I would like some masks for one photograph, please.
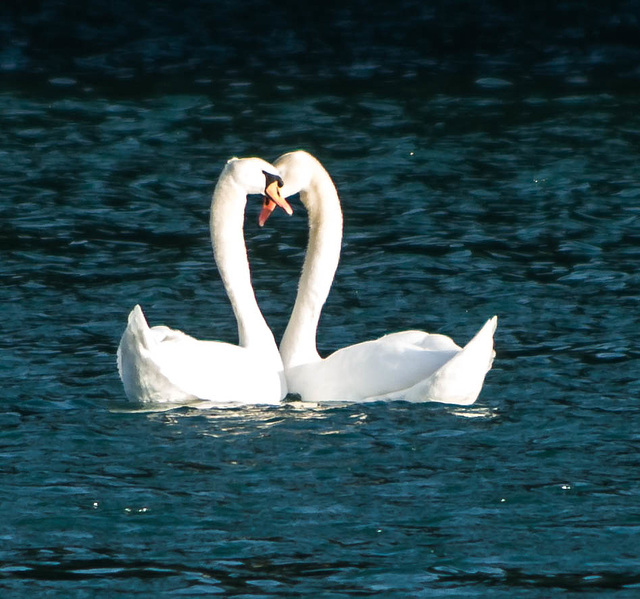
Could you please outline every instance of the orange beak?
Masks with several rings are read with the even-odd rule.
[[[262,209],[259,216],[258,223],[260,227],[264,226],[264,225],[270,216],[277,206],[276,203],[266,196],[264,196]]]
[[[278,184],[278,181],[274,181],[266,186],[262,209],[258,220],[259,226],[263,226],[266,222],[273,211],[275,210],[276,206],[280,206],[288,215],[292,215],[293,211],[289,203],[281,196]]]

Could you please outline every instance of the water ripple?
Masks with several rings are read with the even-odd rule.
[[[466,92],[420,87],[387,89],[289,84],[263,89],[251,79],[187,85],[178,93],[120,88],[86,90],[79,74],[77,83],[53,81],[46,90],[0,93],[4,124],[0,130],[2,205],[3,334],[0,340],[3,409],[0,418],[0,503],[0,580],[10,591],[67,595],[71,587],[92,596],[104,589],[126,595],[177,594],[404,596],[447,592],[502,596],[588,591],[632,597],[638,582],[638,331],[640,213],[637,207],[638,103],[634,95],[528,90],[519,86],[476,85]],[[334,177],[343,201],[345,224],[342,261],[318,331],[321,353],[394,330],[420,327],[465,342],[489,315],[498,314],[497,357],[477,404],[468,408],[382,403],[354,406],[311,406],[293,402],[273,408],[198,409],[188,405],[163,411],[126,405],[113,356],[129,310],[140,301],[154,324],[165,323],[198,336],[236,341],[234,320],[212,260],[208,230],[209,197],[221,165],[232,154],[274,155],[301,146],[317,154]],[[246,231],[257,296],[277,336],[284,331],[306,240],[306,216],[296,199],[293,218],[276,216],[267,229],[257,228],[258,200],[247,206]]]

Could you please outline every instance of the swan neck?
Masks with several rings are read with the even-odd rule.
[[[239,345],[247,348],[254,347],[273,348],[277,351],[274,338],[259,308],[252,285],[249,265],[243,231],[244,221],[244,213],[247,199],[245,190],[231,179],[223,175],[216,185],[211,204],[210,227],[214,258],[237,321]]]
[[[342,215],[338,194],[330,176],[318,162],[315,171],[307,188],[300,191],[300,199],[308,211],[309,233],[308,244],[295,302],[291,317],[280,344],[280,352],[285,368],[320,360],[316,345],[316,332],[323,306],[328,296],[339,261],[342,241]]]

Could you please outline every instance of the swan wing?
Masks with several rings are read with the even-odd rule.
[[[388,399],[402,399],[413,402],[421,402],[430,401],[460,405],[470,405],[475,402],[482,388],[486,373],[491,369],[495,355],[494,346],[494,334],[497,327],[497,317],[493,316],[467,344],[464,348],[444,364],[435,372],[424,380]]]
[[[362,401],[409,387],[429,376],[461,350],[450,338],[440,335],[433,335],[419,331],[407,331],[386,335],[378,339],[342,348],[323,360],[287,369],[287,381],[291,392],[300,394],[305,401]]]
[[[497,321],[495,317],[490,319],[469,343],[462,349],[448,337],[417,331],[409,331],[390,334],[378,339],[343,348],[323,360],[297,366],[286,370],[289,391],[301,394],[303,400],[316,402],[331,401],[359,402],[402,399],[414,402],[432,401],[468,405],[474,402],[480,392],[486,372],[490,369],[493,358],[493,336]]]
[[[122,337],[118,350],[118,369],[128,398],[132,401],[158,403],[185,403],[196,400],[207,400],[223,404],[270,404],[279,403],[281,396],[280,379],[278,373],[263,360],[259,352],[223,342],[198,340],[180,331],[163,326],[149,327],[140,306],[135,306],[129,316],[127,327]]]

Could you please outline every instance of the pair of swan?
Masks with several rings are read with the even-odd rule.
[[[469,406],[476,400],[493,360],[493,336],[498,322],[495,316],[488,321],[465,347],[461,348],[446,336],[416,331],[400,332],[344,348],[323,359],[316,350],[316,331],[321,311],[328,295],[339,260],[342,235],[342,214],[337,192],[329,174],[314,157],[302,150],[285,154],[272,165],[258,158],[232,159],[224,167],[213,194],[210,223],[214,257],[237,320],[239,345],[213,341],[202,341],[163,326],[149,327],[139,305],[132,310],[118,349],[118,368],[128,399],[139,402],[176,403],[205,400],[221,406],[243,404],[277,404],[289,393],[298,394],[304,402],[358,402],[401,399],[414,402],[431,401]],[[299,193],[309,217],[309,240],[294,308],[279,348],[259,309],[252,286],[243,233],[244,212],[248,194],[261,193],[265,198],[259,221],[262,226],[277,205],[291,215],[292,209],[284,198]]]

